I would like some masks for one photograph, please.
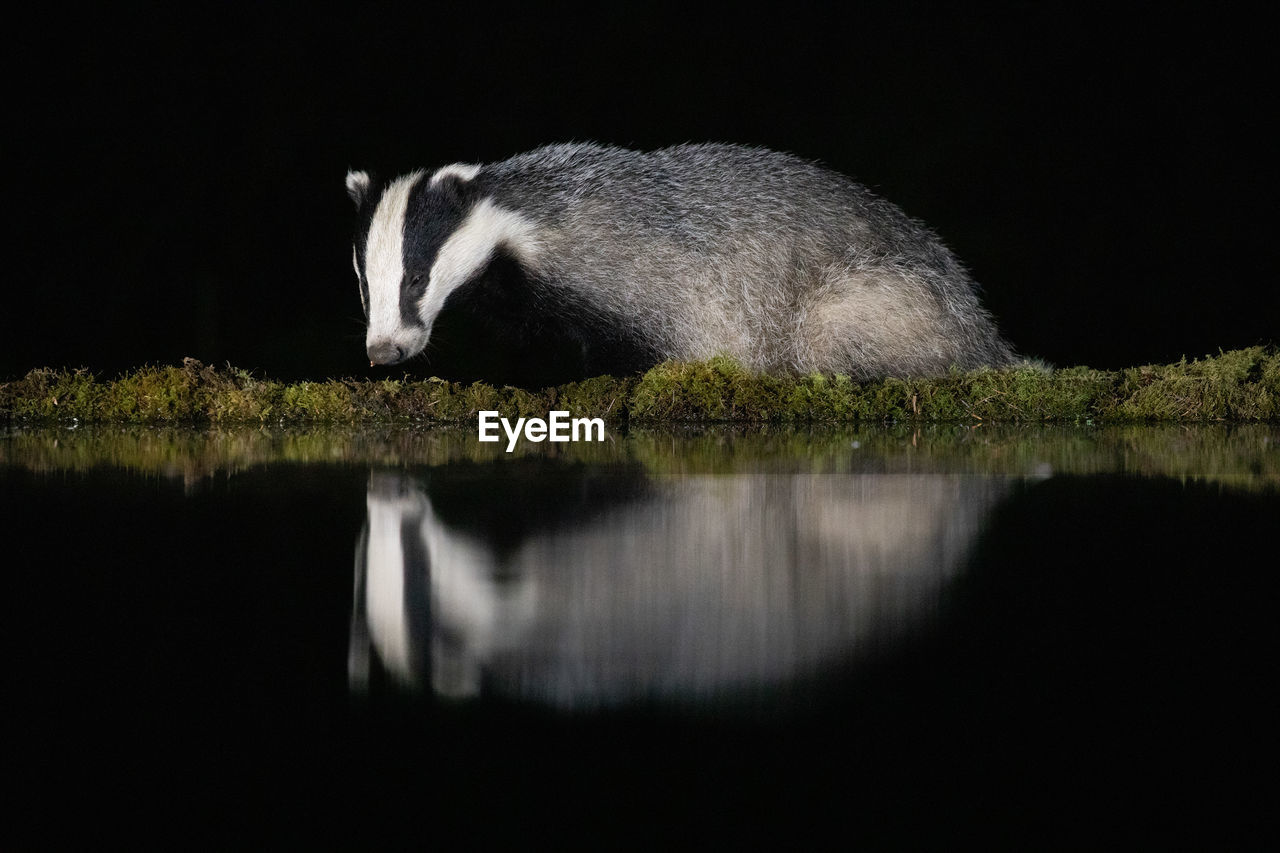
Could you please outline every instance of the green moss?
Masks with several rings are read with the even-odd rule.
[[[616,421],[626,413],[639,379],[632,378],[617,379],[611,376],[603,376],[557,387],[549,408],[571,411],[576,416],[597,416]]]
[[[1116,407],[1119,418],[1129,420],[1268,420],[1277,418],[1277,375],[1280,371],[1280,353],[1254,348],[1221,353],[1218,357],[1188,362],[1183,358],[1178,364],[1132,368],[1121,371],[1122,398]]]
[[[1254,346],[1192,361],[1108,371],[1079,367],[1051,370],[1028,364],[1000,370],[984,369],[924,379],[888,379],[860,384],[840,375],[783,377],[753,374],[724,356],[697,363],[664,362],[638,378],[599,377],[539,391],[438,380],[332,380],[284,385],[235,368],[216,369],[189,358],[180,366],[147,366],[105,382],[84,370],[35,369],[20,379],[0,384],[0,418],[34,422],[215,423],[458,423],[472,420],[480,410],[495,410],[507,417],[534,417],[556,408],[617,423],[813,423],[872,422],[1046,423],[1194,421],[1271,421],[1280,419],[1280,351]]]
[[[705,362],[693,363],[665,362],[649,370],[640,380],[631,398],[630,417],[640,421],[733,421],[735,413],[735,390],[750,386],[752,378],[746,371],[730,359],[718,357]]]

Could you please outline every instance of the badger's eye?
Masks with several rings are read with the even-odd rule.
[[[418,292],[425,288],[426,281],[424,275],[420,273],[417,273],[412,276],[410,280],[410,287]]]

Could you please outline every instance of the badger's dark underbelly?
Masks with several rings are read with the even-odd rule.
[[[617,317],[595,310],[577,293],[561,285],[532,279],[520,264],[508,254],[500,251],[481,273],[451,293],[433,329],[427,356],[433,372],[457,381],[480,381],[529,387],[544,387],[604,374],[627,375],[644,371],[662,358],[639,330]]]

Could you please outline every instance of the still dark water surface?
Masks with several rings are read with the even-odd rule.
[[[833,846],[976,842],[999,846],[1072,847],[1117,839],[1146,846],[1271,841],[1275,708],[1276,539],[1280,512],[1280,431],[1273,428],[1020,429],[884,428],[831,431],[630,432],[601,445],[525,445],[511,457],[463,432],[8,430],[0,443],[0,506],[12,580],[9,769],[17,825],[47,842],[76,836],[249,844],[280,835],[341,846],[391,841],[456,848],[498,839],[543,846],[642,847],[660,841],[755,841],[774,847],[829,835]],[[36,821],[52,805],[65,819]]]

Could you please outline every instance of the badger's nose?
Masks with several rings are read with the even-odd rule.
[[[367,353],[372,365],[382,364],[387,365],[398,363],[404,359],[404,350],[390,341],[378,341],[367,346]]]

